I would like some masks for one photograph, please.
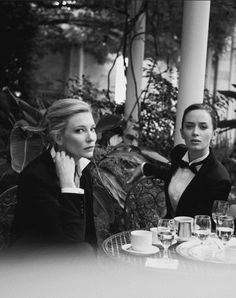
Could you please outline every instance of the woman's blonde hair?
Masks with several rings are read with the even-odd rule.
[[[53,103],[48,109],[45,118],[46,125],[48,134],[50,139],[49,141],[54,143],[55,137],[58,134],[63,132],[66,127],[69,118],[74,115],[78,113],[88,112],[92,112],[89,104],[79,99],[67,98],[65,99],[60,99],[54,102]]]

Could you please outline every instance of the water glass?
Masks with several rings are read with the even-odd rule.
[[[232,216],[224,215],[220,216],[219,217],[216,226],[216,232],[217,236],[222,242],[224,246],[227,244],[227,243],[231,238],[234,232],[234,220]]]
[[[173,244],[175,237],[175,230],[174,221],[169,219],[159,219],[157,228],[158,238],[162,245],[164,249],[164,251],[163,258],[169,262],[168,251],[169,246]]]
[[[194,232],[197,237],[198,237],[201,242],[202,245],[204,242],[209,236],[211,232],[211,220],[210,216],[206,215],[196,215],[194,218]]]
[[[216,200],[213,202],[212,211],[212,218],[216,225],[219,217],[219,216],[224,215],[226,215],[228,211],[229,207],[229,202],[227,201],[220,200]]]

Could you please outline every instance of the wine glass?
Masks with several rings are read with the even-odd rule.
[[[206,215],[196,215],[194,218],[194,230],[195,234],[199,239],[201,241],[201,245],[202,245],[204,241],[208,238],[211,232],[211,220],[210,216]]]
[[[159,239],[164,249],[163,259],[169,262],[168,251],[169,246],[173,244],[175,237],[175,232],[174,221],[169,219],[159,219],[157,227],[158,240]]]
[[[213,202],[212,211],[212,218],[216,225],[217,225],[217,222],[220,215],[226,215],[229,208],[229,202],[227,201],[220,200],[216,200]]]
[[[226,215],[220,215],[217,221],[216,228],[216,232],[217,236],[222,242],[225,247],[227,243],[231,238],[234,232],[234,220],[232,216]]]

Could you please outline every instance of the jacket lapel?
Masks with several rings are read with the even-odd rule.
[[[206,160],[198,172],[190,182],[189,184],[184,191],[179,200],[179,202],[176,211],[177,215],[179,209],[182,209],[182,206],[187,199],[188,201],[195,198],[194,194],[196,189],[198,189],[199,186],[198,186],[202,179],[204,179],[205,175],[205,174],[211,165],[213,163],[214,163],[215,158],[211,150],[210,148],[210,153]]]

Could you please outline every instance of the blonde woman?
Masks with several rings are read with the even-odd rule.
[[[97,137],[95,130],[95,125],[90,106],[86,103],[77,99],[62,99],[54,102],[47,112],[47,121],[48,133],[51,140],[51,147],[27,165],[20,175],[18,191],[18,202],[16,208],[13,230],[17,238],[21,238],[28,242],[66,242],[73,243],[88,242],[94,244],[96,240],[93,216],[93,208],[91,182],[90,174],[86,166],[92,157]]]

